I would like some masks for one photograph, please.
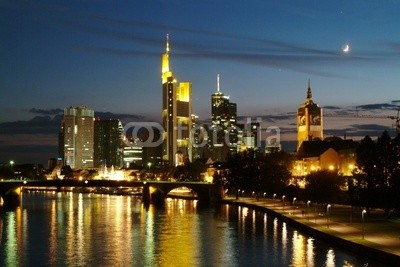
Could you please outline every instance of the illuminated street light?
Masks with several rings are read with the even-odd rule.
[[[308,215],[309,211],[309,206],[311,202],[309,199],[307,202],[307,220],[309,220],[309,213]]]
[[[10,179],[13,179],[14,177],[14,173],[15,175],[14,171],[13,166],[15,162],[12,160],[9,161],[11,171],[11,175]]]
[[[327,226],[329,229],[329,216],[330,214],[329,213],[331,206],[329,203],[327,206]]]
[[[283,211],[285,207],[285,195],[283,195],[282,197],[283,207]]]
[[[365,231],[365,221],[364,216],[366,212],[366,211],[367,210],[363,209],[362,214],[362,239],[364,239]]]

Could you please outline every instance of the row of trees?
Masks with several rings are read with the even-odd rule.
[[[393,140],[385,130],[380,137],[375,142],[368,136],[361,140],[356,152],[357,156],[356,161],[358,169],[354,173],[348,184],[351,204],[363,206],[367,208],[377,207],[384,208],[388,214],[393,209],[400,209],[400,133]]]
[[[284,152],[280,152],[264,155],[252,150],[229,156],[227,160],[226,172],[214,175],[214,183],[221,183],[232,192],[239,196],[244,191],[261,197],[265,193],[270,197],[274,194],[281,195],[285,194],[289,198],[295,197],[320,203],[343,203],[368,208],[385,208],[388,214],[391,210],[396,209],[400,210],[400,134],[393,138],[385,131],[375,142],[368,136],[362,139],[355,153],[357,168],[353,171],[353,176],[345,177],[331,171],[324,170],[311,173],[305,177],[305,189],[301,190],[295,186],[288,186],[292,178],[291,170],[294,157]]]
[[[230,155],[227,160],[227,172],[219,175],[215,180],[221,182],[222,181],[226,187],[238,195],[240,190],[248,192],[254,192],[258,196],[265,193],[269,195],[276,193],[283,192],[291,178],[291,170],[293,156],[283,152],[278,152],[266,155],[265,156],[258,152],[253,150],[248,150],[242,153]]]

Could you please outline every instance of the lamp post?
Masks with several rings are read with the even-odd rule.
[[[283,207],[283,211],[285,207],[285,195],[283,195],[282,197]]]
[[[362,214],[362,239],[364,239],[365,231],[365,221],[364,216],[366,212],[366,211],[367,210],[363,209]]]
[[[14,177],[14,168],[13,170],[14,161],[12,160],[10,160],[9,165],[10,163],[11,175],[11,179],[15,178]]]
[[[307,202],[307,220],[309,220],[309,206],[311,202],[309,199]]]
[[[329,213],[331,205],[329,203],[327,206],[327,226],[329,229],[329,216],[330,214]]]
[[[150,162],[147,163],[148,167],[148,171],[150,172],[150,170],[152,163]]]
[[[273,201],[275,199],[276,195],[276,193],[274,193],[273,196]]]

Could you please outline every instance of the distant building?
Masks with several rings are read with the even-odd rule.
[[[62,124],[62,132],[59,136],[63,138],[62,145],[62,149],[64,163],[74,169],[82,169],[93,168],[94,140],[94,111],[85,107],[70,107],[64,109],[64,114]]]
[[[142,167],[143,163],[143,147],[139,145],[138,144],[138,139],[136,139],[131,137],[127,138],[125,135],[124,139],[123,156],[123,162],[124,168]]]
[[[104,120],[96,119],[94,122],[94,167],[98,168],[102,166],[112,167],[110,166],[119,167],[123,167],[123,152],[122,135],[123,129],[122,125],[120,121],[115,119]]]
[[[233,153],[237,153],[238,149],[238,138],[237,115],[237,104],[229,101],[229,96],[224,95],[220,90],[219,75],[217,75],[217,91],[211,95],[211,127],[208,136],[209,150],[211,158],[215,161],[225,161],[228,154]]]
[[[313,102],[312,97],[311,86],[309,81],[308,86],[307,95],[305,103],[301,104],[298,109],[297,116],[297,150],[299,149],[303,141],[319,140],[323,140],[323,115],[322,110],[317,104]]]
[[[203,153],[204,155],[204,150],[207,146],[207,139],[206,128],[203,127],[198,121],[198,116],[194,114],[192,114],[191,119],[192,124],[191,128],[192,130],[190,138],[191,138],[190,142],[192,146],[192,160],[202,158]]]
[[[240,152],[248,149],[259,150],[261,146],[261,127],[259,122],[247,122],[249,123],[239,125],[238,127],[243,130],[239,131],[241,132]]]
[[[162,115],[164,131],[162,150],[162,159],[172,165],[182,165],[184,162],[184,158],[191,160],[192,158],[192,154],[190,140],[192,107],[191,94],[191,82],[182,82],[178,84],[170,69],[169,62],[169,39],[167,34],[166,50],[162,57],[161,68],[162,66],[162,76],[161,74],[163,98],[162,107]]]
[[[356,161],[356,150],[358,143],[352,140],[344,140],[338,137],[331,137],[324,140],[303,141],[297,152],[297,159],[294,164],[293,176],[305,176],[315,171],[326,170],[334,171],[345,176],[350,176],[355,167]]]
[[[132,146],[125,146],[123,149],[123,159],[124,167],[126,168],[130,168],[134,166],[142,166],[143,156],[143,148],[134,144],[130,145]]]

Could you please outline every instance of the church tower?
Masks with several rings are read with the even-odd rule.
[[[303,141],[322,140],[323,138],[323,115],[322,108],[320,108],[318,104],[314,103],[312,99],[312,93],[310,84],[309,80],[308,85],[306,100],[304,103],[299,106],[297,114],[297,150],[299,149]]]

